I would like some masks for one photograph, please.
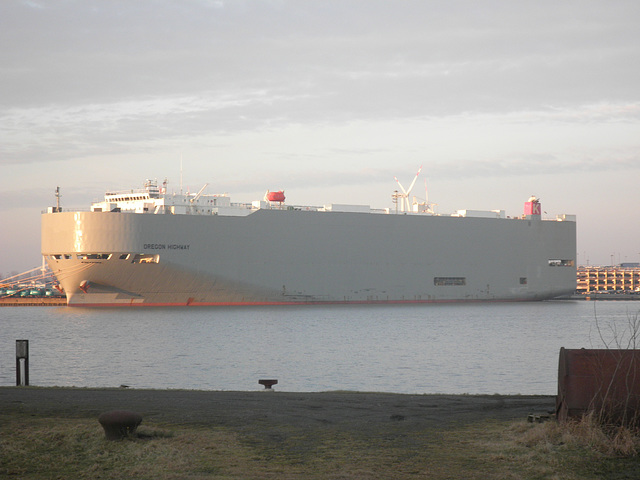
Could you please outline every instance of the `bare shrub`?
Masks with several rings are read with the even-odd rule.
[[[602,425],[622,426],[637,432],[640,428],[640,395],[637,390],[640,377],[640,362],[638,352],[640,344],[640,311],[633,314],[627,313],[626,323],[622,325],[614,321],[609,322],[606,332],[600,323],[594,301],[594,313],[596,329],[600,340],[616,363],[613,372],[608,372],[609,376],[603,375],[600,380],[598,390],[594,396],[593,403],[598,422]],[[603,364],[593,366],[595,372],[604,373]]]

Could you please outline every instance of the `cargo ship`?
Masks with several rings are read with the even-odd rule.
[[[401,197],[401,209],[375,209],[365,205],[330,204],[322,206],[288,206],[283,191],[268,192],[263,199],[248,203],[233,203],[227,194],[204,194],[206,186],[196,193],[167,193],[167,182],[145,181],[143,188],[106,192],[103,201],[93,203],[88,211],[66,211],[58,204],[42,213],[42,253],[71,306],[188,306],[316,304],[365,304],[545,300],[574,293],[576,285],[576,220],[574,215],[558,215],[552,219],[542,218],[539,198],[531,197],[524,204],[524,214],[508,218],[503,210],[460,210],[452,214],[435,214],[431,209]]]

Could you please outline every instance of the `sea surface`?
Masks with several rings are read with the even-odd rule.
[[[263,389],[258,379],[278,379],[275,390],[305,392],[340,390],[409,393],[494,394],[556,394],[559,348],[626,348],[637,341],[639,301],[583,301],[578,300],[520,303],[434,304],[410,305],[314,306],[187,308],[94,309],[61,307],[0,307],[0,386],[16,385],[16,339],[29,339],[29,373],[31,386],[114,387],[250,391]]]

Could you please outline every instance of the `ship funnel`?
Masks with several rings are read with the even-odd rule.
[[[524,213],[525,217],[530,218],[540,218],[541,214],[541,207],[539,198],[535,197],[536,196],[531,196],[528,201],[524,205]]]

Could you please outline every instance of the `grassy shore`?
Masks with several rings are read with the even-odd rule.
[[[640,465],[635,436],[617,439],[617,448],[601,430],[584,422],[563,428],[552,421],[528,424],[524,410],[549,406],[549,397],[403,395],[338,392],[310,394],[247,392],[207,392],[64,389],[0,388],[0,478],[33,479],[210,479],[238,479],[293,478],[318,479],[415,478],[444,479],[602,479],[640,478]],[[97,419],[97,413],[116,403],[119,408],[133,406],[145,416],[137,434],[120,441],[107,441]]]

